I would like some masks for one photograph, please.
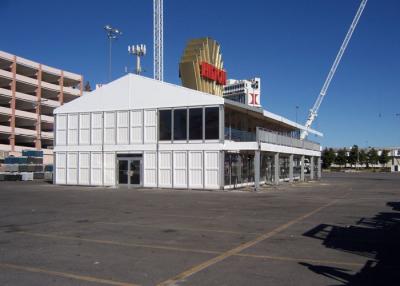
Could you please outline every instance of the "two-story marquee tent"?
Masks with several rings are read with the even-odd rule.
[[[306,127],[259,108],[251,107],[213,95],[132,74],[128,74],[54,110],[56,120],[55,141],[55,183],[72,185],[127,186],[196,189],[227,189],[249,185],[257,187],[261,184],[320,178],[320,145],[310,141],[299,139],[299,132]],[[322,135],[316,131],[309,132]]]

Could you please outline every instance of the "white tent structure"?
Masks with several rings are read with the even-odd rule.
[[[297,180],[304,179],[305,160],[309,159],[316,171],[310,173],[311,179],[320,176],[319,168],[320,146],[313,142],[299,140],[296,136],[304,127],[287,119],[261,109],[253,108],[212,95],[144,77],[128,74],[54,110],[56,120],[55,141],[55,173],[54,180],[55,184],[118,186],[126,185],[130,186],[168,188],[217,189],[230,188],[245,185],[256,185],[269,181],[276,183],[282,180],[279,168],[281,158],[289,162],[288,180],[295,180],[294,169],[295,156],[303,163]],[[273,176],[268,177],[262,165],[265,153],[273,157],[274,169],[269,171]],[[232,162],[233,154],[240,154],[240,163]],[[238,165],[240,169],[240,175],[235,174]],[[249,163],[253,172],[249,171]]]

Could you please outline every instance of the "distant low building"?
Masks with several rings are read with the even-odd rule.
[[[373,148],[377,151],[379,157],[382,153],[384,149],[388,151],[388,155],[390,159],[388,163],[385,165],[379,164],[381,163],[375,164],[369,164],[370,167],[380,168],[385,167],[389,168],[390,166],[391,172],[400,172],[400,147],[370,147],[366,148],[359,148],[359,151],[363,150],[366,154],[367,153]],[[332,148],[335,152],[336,156],[339,150],[344,148]],[[357,164],[356,167],[360,167],[361,168],[366,167],[366,164]],[[348,156],[352,147],[346,147],[347,152],[347,156]],[[332,164],[333,167],[338,167],[340,166],[336,164]]]

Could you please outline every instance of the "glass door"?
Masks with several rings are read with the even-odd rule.
[[[130,185],[136,186],[140,186],[141,184],[141,160],[139,159],[131,159],[130,162]]]
[[[143,174],[142,169],[142,157],[127,157],[125,156],[118,158],[118,181],[119,185],[123,186],[134,187],[138,187],[142,186],[143,179],[142,178]]]
[[[128,166],[128,160],[118,160],[118,179],[119,184],[125,184],[123,185],[129,184],[128,179],[128,171],[129,173]]]

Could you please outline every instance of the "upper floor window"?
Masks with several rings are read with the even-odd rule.
[[[215,139],[219,139],[219,107],[212,107],[208,108],[205,108],[205,140]]]
[[[203,109],[201,108],[191,108],[193,109],[189,109],[189,140],[202,140],[203,138]]]
[[[172,114],[171,110],[160,110],[159,113],[159,140],[171,140],[172,132]]]
[[[174,132],[173,134],[174,140],[187,140],[187,109],[175,109],[174,112],[174,118],[173,122],[174,126]]]

